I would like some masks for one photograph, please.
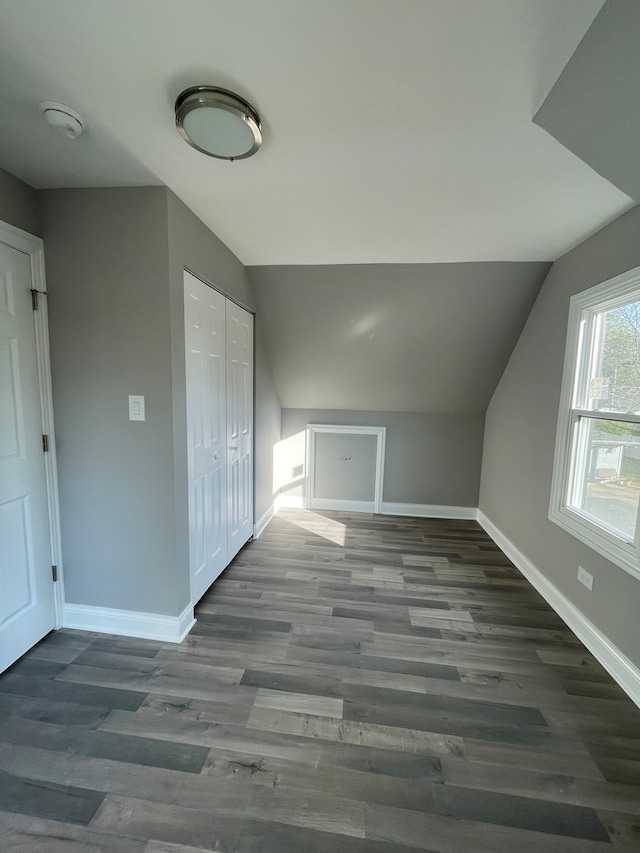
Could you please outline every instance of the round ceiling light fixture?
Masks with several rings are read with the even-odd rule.
[[[58,102],[48,101],[41,101],[39,106],[44,115],[45,119],[51,128],[71,139],[76,139],[81,135],[84,129],[84,122],[81,116],[75,111],[69,107]]]
[[[195,149],[209,156],[230,161],[247,158],[256,153],[262,142],[260,119],[258,113],[246,100],[229,90],[212,86],[193,86],[183,91],[175,101],[176,126],[182,137]]]

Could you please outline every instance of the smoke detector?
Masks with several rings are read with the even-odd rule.
[[[49,101],[43,101],[39,105],[49,126],[57,132],[65,135],[70,139],[76,139],[81,135],[84,129],[84,122],[82,118],[76,111],[65,105],[57,102]]]

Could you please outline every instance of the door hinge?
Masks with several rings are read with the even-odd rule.
[[[58,574],[57,567],[56,565],[52,565],[52,576],[53,582],[57,582],[58,578]]]
[[[48,435],[44,434],[42,436],[43,452],[49,452],[49,439]]]
[[[32,301],[32,307],[34,311],[39,309],[39,300],[38,298],[39,294],[45,295],[48,293],[45,291],[39,291],[35,288],[31,288],[30,290]]]

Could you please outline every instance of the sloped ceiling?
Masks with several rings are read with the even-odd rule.
[[[386,411],[468,413],[485,411],[550,265],[545,263],[503,263],[253,267],[248,270],[258,298],[258,320],[265,332],[279,396],[283,407]]]
[[[608,0],[574,53],[533,120],[613,184],[634,199],[640,202],[640,0]]]

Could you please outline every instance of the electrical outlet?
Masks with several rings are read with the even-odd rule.
[[[593,591],[593,586],[594,580],[593,576],[583,568],[579,566],[577,575],[578,579],[589,591]]]

